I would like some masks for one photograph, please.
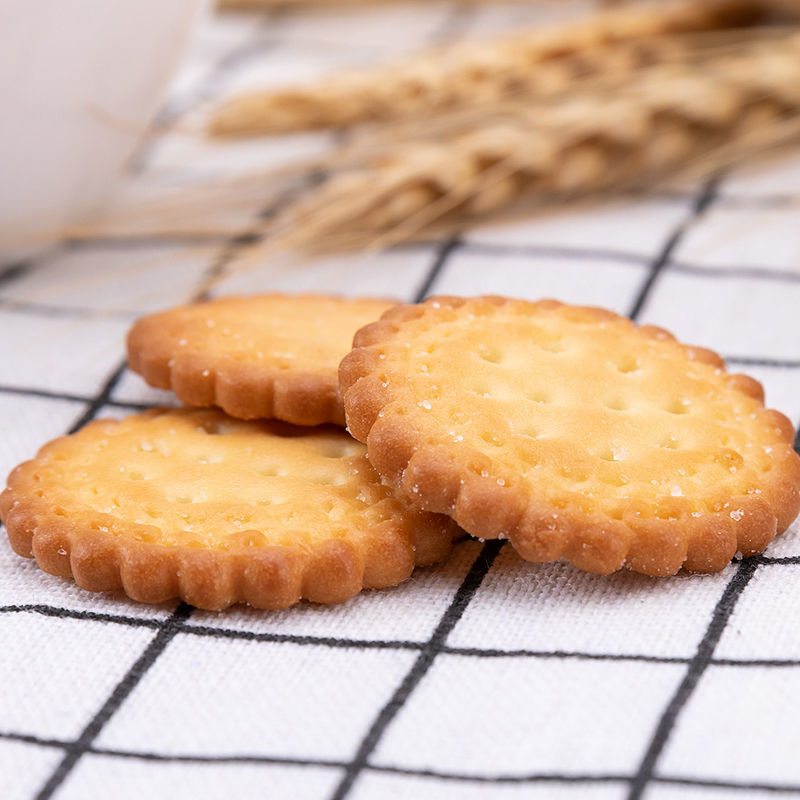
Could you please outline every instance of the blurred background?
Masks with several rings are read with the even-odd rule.
[[[91,237],[244,235],[258,238],[260,254],[378,251],[395,244],[454,234],[499,221],[536,218],[580,204],[617,200],[645,190],[681,194],[695,181],[786,151],[797,141],[800,65],[795,4],[789,0],[643,0],[624,2],[549,0],[420,2],[416,0],[250,0],[121,2],[113,5],[83,0],[66,16],[44,0],[7,0],[0,9],[0,94],[4,119],[0,135],[0,258],[6,263],[53,242]]]

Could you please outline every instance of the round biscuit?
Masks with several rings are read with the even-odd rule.
[[[352,299],[323,295],[266,294],[249,296],[231,296],[159,312],[137,320],[127,336],[128,365],[154,387],[172,390],[184,404],[197,407],[218,406],[230,415],[241,419],[274,418],[300,425],[344,424],[343,408],[338,393],[337,367],[342,357],[349,351],[355,330],[376,319],[395,303],[384,299]]]
[[[34,557],[45,572],[75,579],[79,586],[92,591],[121,590],[138,602],[162,602],[176,597],[203,609],[220,609],[242,601],[259,608],[284,608],[303,598],[322,603],[342,602],[365,588],[389,587],[405,580],[415,567],[433,563],[447,556],[456,527],[447,517],[410,509],[383,486],[366,458],[365,447],[337,427],[299,428],[277,421],[238,421],[217,410],[155,409],[123,419],[94,421],[77,433],[56,439],[12,472],[0,500],[0,511],[13,549],[22,556]]]
[[[793,449],[793,428],[784,415],[764,407],[761,384],[747,376],[727,374],[722,359],[710,350],[683,345],[661,328],[641,326],[604,309],[570,306],[549,300],[534,302],[497,297],[437,297],[417,305],[395,307],[356,334],[354,348],[340,366],[340,388],[351,433],[366,444],[372,465],[421,509],[448,514],[468,533],[483,538],[507,538],[525,559],[540,562],[564,559],[589,572],[609,573],[623,566],[650,575],[671,575],[682,567],[697,572],[721,571],[739,551],[747,556],[759,552],[800,513],[800,459]]]

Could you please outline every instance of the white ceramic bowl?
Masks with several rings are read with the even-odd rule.
[[[0,0],[0,259],[14,248],[40,245],[68,225],[87,219],[105,200],[156,111],[178,63],[192,29],[207,4],[206,0]]]

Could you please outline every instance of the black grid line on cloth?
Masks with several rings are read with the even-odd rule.
[[[661,251],[653,262],[628,314],[631,320],[636,322],[639,316],[663,271],[669,266],[673,253],[689,230],[705,212],[713,201],[717,191],[719,179],[715,178],[706,183],[701,189],[689,214],[676,228],[670,236]]]
[[[652,259],[647,256],[630,251],[609,248],[566,245],[508,244],[497,242],[485,242],[466,239],[461,244],[463,251],[480,255],[507,256],[521,256],[533,258],[551,258],[583,260],[599,260],[644,267],[651,264]]]
[[[0,288],[5,284],[10,283],[26,274],[34,264],[33,258],[27,260],[19,261],[6,265],[0,269]]]
[[[511,244],[474,242],[458,238],[453,246],[465,252],[482,255],[507,256],[523,256],[531,258],[554,258],[568,260],[608,261],[616,264],[637,267],[652,267],[652,259],[647,256],[621,250],[592,247]],[[773,268],[724,266],[709,267],[668,259],[663,266],[668,264],[671,272],[697,277],[720,279],[765,281],[795,284],[800,282],[800,272]],[[82,319],[104,318],[128,321],[140,315],[140,311],[129,309],[100,310],[95,308],[70,306],[13,299],[0,295],[0,305],[20,314],[27,314],[44,317],[66,317]],[[233,237],[238,245],[257,245],[264,239],[264,229],[254,225],[248,232]],[[231,237],[220,238],[208,240],[202,243],[224,246],[232,241]],[[755,365],[770,365],[773,360],[766,358],[754,360]],[[285,204],[285,198],[281,196],[274,202],[274,207],[282,208]],[[319,174],[309,178],[309,183],[318,183],[323,179]],[[155,240],[139,241],[137,246],[155,244]],[[275,214],[268,211],[261,215],[262,222]],[[14,271],[9,281],[25,273]],[[288,191],[292,195],[300,190],[296,187]]]
[[[756,357],[751,357],[730,355],[723,358],[730,365],[765,367],[789,370],[800,368],[800,359],[780,359]]]
[[[715,207],[722,209],[757,211],[778,211],[800,207],[800,195],[780,194],[757,194],[751,196],[724,192],[715,199]],[[669,199],[657,192],[648,196]],[[681,195],[677,194],[674,199],[680,199]]]
[[[755,556],[754,559],[757,563],[767,565],[795,565],[800,564],[800,556],[795,556],[773,557],[761,555],[759,556]],[[798,436],[800,436],[800,429],[798,429]]]
[[[781,210],[800,207],[800,195],[784,194],[766,194],[750,196],[725,193],[719,197],[718,205],[723,208],[741,208],[747,210]]]
[[[740,562],[734,575],[727,585],[713,612],[711,620],[684,677],[664,710],[637,772],[632,781],[630,791],[628,796],[629,800],[640,800],[653,776],[654,770],[675,726],[678,717],[690,699],[699,681],[711,663],[713,653],[736,606],[738,600],[752,578],[758,566],[757,560],[748,559]]]
[[[622,265],[628,265],[638,267],[652,267],[652,259],[644,254],[612,248],[526,244],[510,244],[474,241],[467,239],[462,244],[463,250],[470,253],[501,256],[523,256],[533,258],[551,258],[598,261],[607,261]],[[800,273],[794,270],[754,266],[706,266],[680,260],[672,260],[671,255],[675,248],[673,244],[665,262],[669,264],[671,271],[695,277],[710,277],[716,279],[747,280],[760,280],[776,282],[795,283],[800,282]]]
[[[145,234],[96,234],[68,238],[26,260],[12,264],[0,269],[0,292],[5,285],[51,265],[64,255],[91,249],[100,249],[114,251],[122,251],[163,247],[222,246],[231,238],[229,234],[162,234],[149,232]],[[0,296],[0,303],[13,308],[13,304],[19,304],[23,310],[26,303],[33,309],[40,304],[44,310],[50,309],[54,313],[60,312],[65,314],[79,311],[81,307],[65,306],[48,303],[46,304]],[[134,175],[144,170],[144,166],[140,164],[136,169],[132,168],[128,169],[128,175]],[[118,308],[117,312],[121,314],[141,312]]]
[[[786,207],[792,207],[800,205],[800,194],[795,194],[779,192],[770,192],[746,194],[723,188],[715,200],[715,206],[722,208],[743,208],[749,210],[780,210]],[[634,199],[640,198],[653,199],[671,203],[692,200],[697,196],[695,191],[677,189],[660,186],[651,186],[647,185],[628,188],[620,191],[617,196]]]
[[[341,779],[331,796],[332,800],[344,800],[352,789],[386,730],[431,667],[436,657],[442,650],[448,636],[462,615],[490,568],[503,543],[497,541],[486,543],[477,556],[434,631],[410,669],[389,700],[380,710],[361,740],[353,758],[347,765]],[[448,260],[461,243],[457,237],[451,237],[442,243],[423,283],[417,291],[413,301],[420,302],[428,295]]]
[[[14,300],[0,296],[0,306],[16,313],[44,318],[107,319],[131,322],[144,312],[128,309],[118,309],[107,311],[92,308],[56,305]],[[765,280],[789,283],[800,283],[800,273],[772,270],[741,268],[702,268],[688,267],[676,262],[670,262],[670,271],[691,275],[718,278]],[[525,255],[531,257],[556,257],[568,260],[575,258],[591,260],[612,260],[610,251],[606,252],[595,250],[572,250],[568,248],[503,247],[497,248],[490,246],[496,255]],[[730,355],[725,360],[744,365],[789,368],[800,368],[800,359],[776,359],[768,357],[742,357]],[[613,257],[615,263],[645,267],[650,263],[646,257],[630,256],[617,252]],[[264,231],[240,237],[239,245],[257,245],[264,237]],[[476,248],[468,242],[459,239],[451,246],[468,253]],[[477,250],[484,252],[482,244]]]
[[[126,309],[102,310],[88,307],[70,306],[65,306],[22,300],[16,300],[0,296],[0,306],[16,313],[29,314],[47,318],[103,319],[115,319],[123,321],[130,321],[138,316],[141,312]]]
[[[0,394],[9,394],[34,397],[59,401],[75,402],[87,404],[94,402],[92,397],[66,392],[54,391],[29,387],[17,387],[0,385]],[[151,407],[151,404],[115,400],[111,397],[105,401],[104,406],[136,410],[144,410]]]
[[[639,766],[630,783],[628,800],[641,800],[654,776],[658,762],[671,736],[681,712],[690,701],[696,687],[712,660],[714,651],[736,606],[738,600],[752,578],[758,566],[757,559],[747,559],[740,562],[722,594],[713,612],[705,633],[700,642],[683,678],[664,709],[658,722]],[[644,283],[630,313],[631,318],[635,320],[640,313],[663,271],[669,267],[670,257],[687,232],[708,209],[718,193],[720,178],[714,178],[705,185],[698,197],[691,214],[675,231],[666,244],[661,256],[655,262],[648,277]]]
[[[706,266],[680,261],[673,261],[670,266],[674,272],[697,277],[712,277],[716,279],[751,280],[791,283],[800,283],[800,272],[769,267],[747,266]]]
[[[431,292],[435,284],[446,265],[446,264],[455,251],[463,246],[462,240],[457,237],[452,237],[441,244],[435,255],[434,261],[423,282],[414,295],[412,303],[421,303]]]
[[[45,604],[17,604],[0,607],[0,613],[33,613],[49,617],[74,619],[117,624],[132,627],[142,627],[156,629],[163,623],[163,619],[140,617],[136,617],[84,610],[71,609]]]
[[[89,403],[93,401],[91,397],[74,393],[43,389],[31,387],[20,387],[4,385],[0,385],[0,394],[9,394],[72,402]],[[766,367],[789,370],[800,369],[800,361],[730,356],[726,356],[725,360],[729,365]],[[126,409],[144,410],[153,406],[145,402],[124,401],[110,398],[105,401],[104,406]],[[796,442],[795,448],[800,454],[800,443]]]
[[[98,249],[121,250],[149,248],[159,246],[169,247],[177,246],[222,245],[229,239],[229,233],[210,231],[206,233],[200,231],[194,232],[175,232],[119,233],[99,231],[98,233],[84,236],[80,235],[73,235],[63,241],[62,246],[68,251]]]
[[[210,638],[328,647],[338,649],[421,650],[427,645],[425,641],[352,638],[250,631],[213,626],[187,624],[181,632],[186,635]],[[638,653],[606,653],[560,650],[510,649],[452,646],[444,644],[439,650],[443,654],[473,658],[520,658],[677,664],[689,665],[695,657],[661,656]],[[78,609],[72,609],[44,604],[20,604],[0,607],[0,614],[28,613],[57,618],[77,619],[118,625],[127,627],[157,629],[164,623],[162,618],[137,617]],[[786,667],[800,667],[800,659],[712,658],[709,663],[716,666],[757,667],[767,666]],[[777,559],[756,556],[740,563],[771,566],[794,565],[800,563],[800,557]]]
[[[155,636],[119,683],[76,740],[67,747],[64,756],[40,791],[36,794],[36,800],[49,800],[74,768],[79,760],[84,755],[110,719],[140,682],[142,678],[181,629],[193,609],[181,602],[171,616],[163,622]]]
[[[69,429],[67,434],[72,434],[78,431],[96,416],[99,411],[108,401],[112,393],[121,379],[126,369],[126,363],[124,359],[114,370],[103,385],[98,393],[90,402],[85,410],[81,415]]]
[[[429,769],[417,769],[391,765],[366,764],[363,771],[476,785],[489,784],[523,785],[528,784],[555,784],[570,785],[616,783],[624,784],[630,779],[623,774],[537,772],[528,774],[495,774],[487,775],[449,772]],[[348,762],[338,760],[252,754],[207,755],[203,754],[168,754],[144,751],[130,751],[90,746],[84,751],[88,754],[131,760],[160,763],[210,764],[229,765],[245,764],[269,766],[273,765],[307,767],[347,768]],[[763,781],[737,781],[664,774],[652,777],[652,783],[678,786],[725,789],[744,792],[760,791],[781,793],[800,794],[800,784],[774,783]],[[8,734],[0,732],[0,740],[14,741],[46,748],[67,749],[71,742],[25,734]]]
[[[504,542],[494,540],[484,545],[444,613],[432,635],[421,651],[414,663],[387,703],[383,706],[361,741],[354,757],[346,766],[344,775],[331,796],[331,800],[343,800],[350,792],[384,733],[431,667],[450,633],[460,619],[492,565]]]

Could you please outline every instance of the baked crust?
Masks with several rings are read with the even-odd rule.
[[[650,575],[671,575],[682,567],[695,572],[719,572],[738,551],[747,556],[760,551],[800,513],[800,460],[793,449],[794,428],[782,413],[764,408],[762,385],[748,376],[726,373],[723,360],[711,350],[683,345],[661,328],[641,326],[604,309],[569,306],[550,300],[534,302],[497,297],[434,297],[421,304],[395,307],[356,334],[353,351],[340,364],[340,386],[350,433],[367,444],[370,463],[420,509],[448,514],[468,533],[483,538],[507,538],[527,560],[542,562],[563,558],[589,572],[610,573],[623,566]]]
[[[274,418],[300,425],[317,425],[329,422],[344,426],[344,413],[338,391],[337,368],[342,356],[349,351],[355,330],[379,317],[394,302],[386,299],[350,299],[325,295],[298,295],[266,294],[250,296],[232,296],[151,314],[138,320],[127,335],[128,366],[155,387],[172,390],[184,404],[197,407],[218,406],[230,415],[241,419]]]
[[[68,578],[89,591],[123,591],[134,600],[156,604],[176,597],[200,608],[218,610],[242,601],[258,608],[285,608],[302,598],[321,603],[342,602],[364,588],[387,587],[405,580],[415,567],[437,562],[448,555],[456,527],[447,517],[411,510],[382,485],[366,458],[364,446],[336,427],[303,429],[276,422],[247,422],[233,419],[217,410],[155,410],[121,420],[96,420],[77,433],[54,440],[13,471],[0,498],[0,511],[13,549],[22,556],[35,558],[43,571]]]

